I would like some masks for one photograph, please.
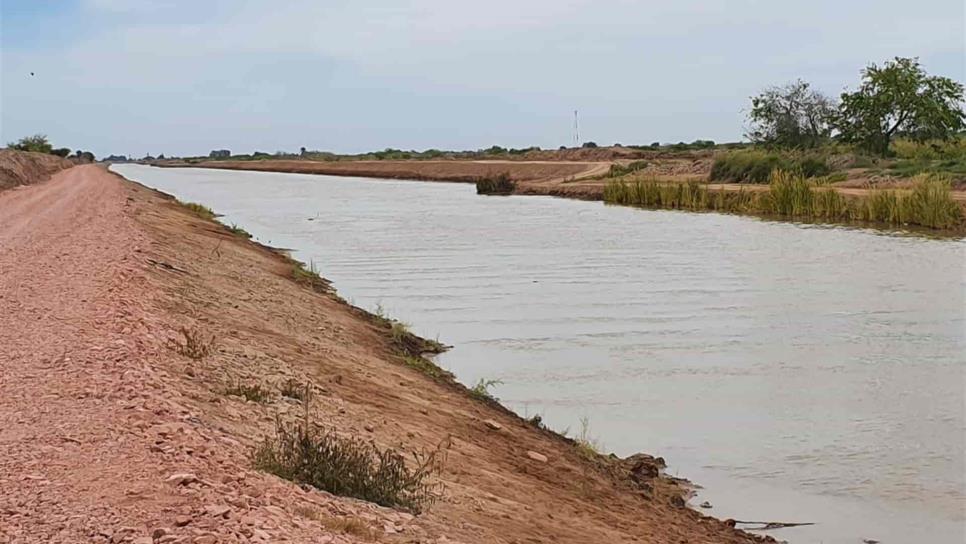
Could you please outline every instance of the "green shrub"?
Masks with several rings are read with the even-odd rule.
[[[605,176],[611,178],[624,176],[645,169],[649,163],[645,160],[637,160],[639,161],[634,161],[626,165],[622,165],[617,163],[611,165],[607,175]]]
[[[515,189],[515,184],[511,179],[509,173],[502,173],[494,175],[478,178],[476,184],[477,194],[488,195],[508,195],[513,193]]]
[[[429,481],[441,471],[445,450],[441,447],[430,453],[414,454],[414,466],[409,469],[401,452],[391,448],[381,449],[371,442],[352,437],[339,436],[332,430],[317,431],[306,423],[277,424],[275,436],[265,440],[253,453],[252,460],[255,468],[301,484],[306,484],[337,495],[357,498],[388,507],[398,507],[417,513],[436,501],[438,485]]]
[[[827,175],[832,171],[824,156],[810,154],[806,155],[782,154],[753,149],[732,152],[717,156],[713,162],[709,179],[713,181],[761,183],[767,183],[775,170],[793,171],[801,174],[805,177],[814,177]]]

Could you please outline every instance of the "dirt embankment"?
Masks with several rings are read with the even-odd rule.
[[[397,179],[461,182],[473,182],[479,178],[507,172],[517,184],[516,194],[547,195],[588,200],[602,200],[605,186],[612,179],[605,177],[612,164],[630,164],[630,159],[617,159],[613,161],[568,161],[564,160],[530,161],[526,160],[486,161],[447,160],[443,161],[401,160],[369,161],[260,160],[256,161],[206,161],[195,163],[175,161],[158,162],[153,165],[165,167],[190,167],[334,175]],[[647,159],[648,165],[634,175],[668,183],[707,182],[713,160],[709,152],[684,156],[665,156],[655,153]],[[861,172],[851,172],[848,181],[835,183],[832,187],[844,195],[860,197],[869,195],[872,190],[869,179]],[[715,190],[736,191],[767,191],[769,186],[760,184],[710,183],[709,187]],[[876,188],[906,189],[911,184],[908,180],[874,184]],[[955,186],[951,197],[966,208],[966,190]]]
[[[294,542],[506,543],[551,542],[750,543],[756,538],[682,506],[679,484],[658,474],[658,463],[645,456],[623,462],[602,457],[587,458],[572,444],[466,392],[461,386],[405,365],[387,323],[347,304],[333,293],[294,282],[292,260],[197,216],[171,199],[93,166],[78,166],[36,186],[0,194],[0,485],[0,542],[133,542],[137,543]],[[272,435],[276,421],[305,417],[320,426],[407,452],[426,450],[448,441],[447,458],[438,479],[444,486],[439,502],[418,516],[302,487],[253,469],[249,454],[262,439]],[[197,361],[184,354],[182,329],[210,342],[215,350]],[[281,397],[278,386],[289,379],[309,386],[311,402]],[[269,396],[260,403],[227,393],[227,388],[239,385],[264,387]]]
[[[74,163],[67,159],[48,154],[17,151],[3,148],[0,152],[0,191],[18,186],[31,184],[46,180],[56,172],[71,167]]]
[[[433,161],[429,160],[421,161],[388,160],[384,161],[343,161],[279,160],[261,160],[257,161],[209,161],[188,164],[175,161],[157,162],[156,166],[171,167],[180,167],[184,166],[206,168],[331,175],[432,181],[473,182],[480,178],[506,173],[515,181],[524,182],[543,180],[563,180],[584,176],[591,172],[605,172],[610,163],[592,162],[530,161]]]

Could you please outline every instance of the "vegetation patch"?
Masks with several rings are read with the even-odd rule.
[[[452,374],[438,366],[433,362],[423,357],[405,356],[403,358],[404,364],[433,378],[451,378]]]
[[[634,173],[645,169],[649,164],[649,162],[645,160],[638,160],[625,165],[617,163],[611,165],[606,177],[613,178],[619,177]]]
[[[585,416],[580,418],[580,429],[577,436],[574,440],[576,449],[579,455],[589,460],[595,459],[601,455],[602,446],[598,439],[592,436],[590,430],[589,419]]]
[[[181,206],[195,215],[200,218],[208,220],[212,220],[216,218],[216,214],[208,207],[198,203],[190,202],[179,202]]]
[[[500,379],[487,380],[481,378],[469,391],[472,397],[489,402],[498,403],[499,399],[493,395],[490,389],[495,386],[501,385],[503,383]]]
[[[179,340],[174,339],[169,341],[169,346],[181,355],[194,360],[202,360],[212,354],[215,348],[215,339],[214,335],[207,335],[197,329],[190,329],[183,326],[179,331],[183,339]]]
[[[825,176],[832,172],[825,156],[814,154],[780,153],[753,149],[732,152],[715,157],[709,177],[711,181],[746,183],[767,183],[774,171],[779,170],[794,172],[806,178]]]
[[[230,396],[237,396],[245,398],[246,400],[258,403],[264,403],[269,401],[271,397],[271,393],[268,389],[263,387],[259,384],[247,384],[239,382],[235,382],[227,387],[223,393]]]
[[[240,227],[233,223],[230,225],[226,225],[226,229],[234,235],[247,239],[251,239],[252,235],[244,229]]]
[[[370,541],[378,541],[381,533],[381,531],[374,530],[362,520],[358,518],[350,516],[337,517],[321,512],[319,509],[311,507],[299,507],[294,511],[301,516],[307,519],[318,522],[328,530],[358,537]]]
[[[477,194],[486,195],[507,195],[511,194],[515,191],[516,185],[512,180],[507,172],[484,177],[482,177],[476,180],[476,186]]]
[[[301,484],[306,484],[337,495],[357,498],[388,507],[399,507],[415,513],[421,512],[437,499],[439,484],[432,481],[441,472],[446,447],[442,446],[429,453],[414,453],[411,467],[407,465],[405,455],[392,448],[381,449],[371,442],[351,437],[338,436],[333,430],[315,431],[306,423],[277,424],[275,436],[265,440],[253,453],[252,460],[255,468]]]
[[[314,262],[310,261],[307,267],[305,263],[297,261],[293,261],[291,273],[292,279],[298,284],[309,287],[314,290],[320,293],[325,293],[329,292],[329,282],[320,276],[319,272]]]
[[[608,203],[654,208],[733,213],[749,213],[812,220],[840,222],[876,222],[895,226],[914,225],[937,229],[950,229],[963,227],[963,209],[952,199],[950,182],[947,177],[931,175],[919,176],[911,191],[873,190],[866,197],[846,197],[833,189],[819,186],[799,174],[776,171],[770,178],[769,190],[762,192],[713,190],[694,182],[685,184],[665,183],[654,180],[640,180],[630,183],[617,180],[610,182],[604,189],[604,200]]]

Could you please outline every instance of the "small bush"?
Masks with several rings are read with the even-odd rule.
[[[286,425],[278,423],[274,437],[267,439],[253,452],[252,459],[255,468],[298,483],[306,484],[337,495],[357,498],[388,507],[400,507],[418,514],[436,500],[438,485],[429,481],[441,471],[445,449],[442,445],[430,453],[414,454],[413,468],[407,467],[404,456],[393,448],[381,449],[371,442],[351,437],[341,437],[331,430],[316,431],[304,423]]]
[[[209,356],[214,350],[215,339],[214,335],[207,335],[196,329],[189,329],[183,326],[179,331],[183,339],[182,341],[172,340],[168,343],[177,353],[194,360],[201,360]]]
[[[271,392],[259,384],[244,384],[239,382],[235,382],[227,387],[223,393],[230,396],[237,396],[245,398],[246,400],[258,403],[266,403],[271,397]]]
[[[476,184],[477,194],[486,195],[508,195],[514,192],[516,185],[511,179],[508,173],[501,173],[496,175],[484,177],[477,179]]]
[[[504,382],[500,380],[486,380],[481,378],[470,390],[470,394],[477,399],[492,402],[497,402],[500,400],[490,392],[490,388],[494,386],[500,385]]]

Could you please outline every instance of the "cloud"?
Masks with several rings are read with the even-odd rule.
[[[831,94],[856,81],[862,65],[897,55],[921,55],[929,70],[962,79],[963,6],[960,0],[921,0],[913,11],[902,0],[784,2],[705,0],[654,1],[610,0],[493,0],[483,3],[430,0],[352,2],[347,0],[268,2],[157,0],[85,0],[74,19],[84,21],[79,35],[65,35],[61,24],[34,22],[44,43],[3,43],[2,137],[41,130],[78,139],[104,151],[135,138],[153,152],[186,153],[230,139],[237,146],[276,148],[300,141],[344,151],[384,146],[471,147],[492,144],[553,146],[565,142],[570,111],[579,107],[590,138],[603,142],[740,138],[741,110],[748,96],[764,86],[803,76]],[[25,70],[44,75],[34,81],[20,77]]]

